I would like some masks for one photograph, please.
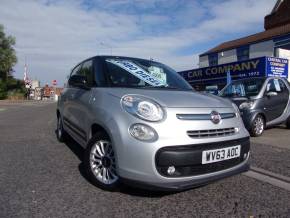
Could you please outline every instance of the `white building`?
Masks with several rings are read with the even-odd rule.
[[[38,80],[32,80],[31,85],[31,89],[35,90],[36,88],[40,87],[40,81]]]
[[[224,42],[217,46],[200,55],[199,58],[199,67],[209,67],[232,62],[243,61],[250,59],[267,56],[270,57],[275,57],[286,58],[290,60],[290,0],[278,0],[275,5],[271,13],[264,18],[264,26],[265,30],[261,32],[248,36],[230,41]]]

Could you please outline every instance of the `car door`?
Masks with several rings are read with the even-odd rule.
[[[73,101],[71,111],[72,118],[71,120],[73,123],[77,136],[80,140],[84,142],[83,145],[87,142],[87,137],[88,137],[87,133],[89,120],[89,104],[91,96],[91,88],[95,86],[95,81],[93,69],[93,59],[89,59],[91,60],[86,60],[82,65],[80,69],[77,74],[81,75],[86,77],[86,88],[75,87],[75,91],[72,96],[71,101]]]
[[[286,82],[281,79],[279,79],[279,83],[281,88],[281,103],[282,113],[284,112],[288,104],[289,98],[289,91],[285,83]]]
[[[283,112],[287,104],[288,100],[288,96],[289,94],[287,89],[285,86],[284,82],[277,78],[268,81],[268,82],[264,96],[264,108],[266,116],[267,121],[270,121],[275,119],[282,115]]]
[[[74,98],[76,91],[77,93],[77,88],[71,83],[70,82],[70,78],[75,75],[77,75],[79,71],[81,68],[81,64],[79,64],[72,70],[68,80],[67,86],[61,97],[62,98],[63,106],[63,116],[64,128],[68,131],[70,132],[70,125],[71,123],[75,123],[76,121],[73,115],[73,113],[75,106]]]

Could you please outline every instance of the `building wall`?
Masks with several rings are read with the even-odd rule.
[[[258,42],[260,43],[251,44],[249,47],[249,59],[267,56],[273,57],[274,55],[274,44],[273,40],[267,40],[269,41]],[[236,49],[226,50],[228,51],[219,52],[218,55],[218,64],[223,64],[237,61],[237,53]],[[208,55],[204,55],[199,57],[199,66],[200,68],[204,67],[208,67],[209,65]]]
[[[250,57],[249,57],[250,59],[260,57],[266,56],[270,56],[270,57],[274,56],[274,44],[273,40],[268,40],[270,41],[266,41],[250,45],[250,51],[249,53]]]
[[[218,64],[222,64],[226,63],[235,62],[237,61],[236,49],[231,49],[233,50],[229,50],[221,52],[218,53]]]
[[[204,55],[206,56],[199,56],[199,66],[200,68],[204,67],[208,67],[209,66],[208,55]]]
[[[36,80],[33,80],[31,83],[31,88],[34,89],[38,87],[40,87],[40,81]]]

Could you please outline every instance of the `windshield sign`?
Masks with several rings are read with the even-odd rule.
[[[107,68],[106,74],[111,87],[126,87],[131,88],[154,89],[162,89],[167,90],[171,89],[178,90],[192,90],[192,88],[182,77],[169,67],[163,64],[150,60],[123,58],[109,58],[105,60]]]
[[[165,74],[162,71],[162,69],[155,67],[150,67],[148,72],[144,70],[132,62],[130,61],[124,60],[120,60],[108,59],[106,61],[116,65],[120,67],[130,73],[137,77],[143,81],[153,86],[159,86],[166,85],[166,81],[164,81],[164,76],[161,74]]]
[[[254,96],[258,95],[263,85],[264,81],[264,79],[260,79],[256,78],[257,79],[247,80],[242,80],[233,82],[227,86],[221,91],[220,96],[225,97],[245,97]]]

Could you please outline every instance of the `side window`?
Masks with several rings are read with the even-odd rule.
[[[94,75],[93,70],[93,60],[89,60],[85,62],[84,62],[82,66],[80,71],[77,73],[80,75],[86,76],[87,82],[90,87],[95,85]]]
[[[104,73],[105,72],[107,71],[105,69],[104,71],[104,66],[103,62],[99,59],[95,59],[94,70],[95,82],[98,87],[106,87],[108,84],[107,79]]]
[[[69,87],[73,87],[73,85],[69,83],[70,76],[71,78],[73,75],[77,75],[79,73],[81,66],[81,64],[78,65],[73,69],[68,77],[68,81],[67,86]]]
[[[70,76],[72,76],[78,74],[79,70],[80,70],[81,64],[79,64],[79,65],[75,67],[72,71]]]

